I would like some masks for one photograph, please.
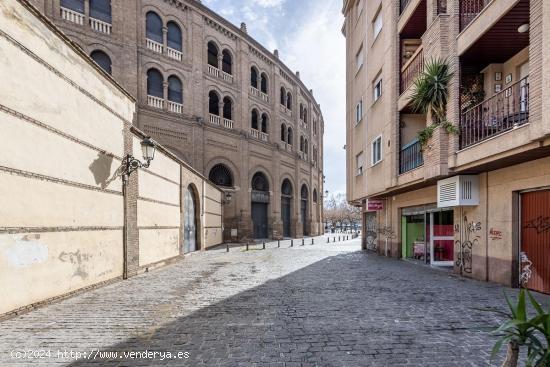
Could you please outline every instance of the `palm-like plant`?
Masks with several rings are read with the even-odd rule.
[[[410,100],[413,110],[425,114],[430,114],[433,123],[438,124],[446,120],[447,105],[449,94],[448,87],[453,75],[449,70],[448,61],[438,58],[427,62],[422,73],[415,79],[413,91]]]

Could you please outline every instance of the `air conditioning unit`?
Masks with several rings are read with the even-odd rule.
[[[475,206],[479,205],[479,177],[474,175],[461,175],[438,181],[437,190],[437,202],[439,208],[463,206]]]

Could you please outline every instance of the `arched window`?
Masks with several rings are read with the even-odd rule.
[[[281,194],[284,196],[288,197],[292,197],[293,193],[292,185],[289,179],[285,179],[282,184],[281,189]]]
[[[307,116],[307,109],[304,108],[303,115],[303,121],[307,124],[308,121]]]
[[[318,202],[318,198],[317,191],[318,190],[314,189],[313,194],[313,202],[316,203]]]
[[[107,23],[112,23],[111,6],[111,0],[90,0],[89,5],[89,14],[90,18],[97,19]]]
[[[84,9],[84,0],[61,0],[60,6],[65,8],[84,14],[85,10]]]
[[[317,134],[317,121],[315,118],[313,121],[313,130],[314,134]]]
[[[280,103],[281,105],[286,106],[286,91],[284,87],[281,87],[280,92]]]
[[[302,103],[300,103],[300,106],[299,117],[302,121],[303,120],[304,112],[304,111]]]
[[[285,124],[283,124],[285,123],[281,124],[281,133],[280,137],[281,141],[286,142],[287,130],[287,128]]]
[[[231,98],[227,97],[224,97],[223,102],[223,118],[228,120],[232,120],[232,102]]]
[[[262,73],[261,76],[261,92],[268,94],[268,82],[267,75],[264,73]]]
[[[182,52],[182,33],[180,28],[178,24],[173,21],[171,21],[167,23],[167,44],[169,48]]]
[[[94,50],[90,55],[91,58],[105,71],[109,74],[113,73],[112,72],[112,63],[110,57],[104,52],[100,50]]]
[[[211,41],[207,43],[208,53],[208,64],[216,68],[218,68],[218,55],[219,53],[217,45],[213,42]]]
[[[210,91],[209,94],[209,113],[215,115],[219,116],[220,114],[219,107],[220,109],[219,102],[219,98],[218,94],[214,91]]]
[[[256,109],[253,109],[251,113],[251,125],[252,129],[258,130],[258,113]]]
[[[263,113],[261,117],[262,124],[261,125],[261,132],[266,133],[268,132],[268,117],[266,113]]]
[[[265,192],[269,191],[269,183],[266,177],[263,173],[259,172],[257,172],[253,177],[251,182],[252,190]]]
[[[163,24],[162,20],[159,15],[152,11],[151,11],[146,14],[146,37],[151,40],[155,41],[162,44],[163,42],[163,34],[162,27],[163,29]]]
[[[308,140],[306,139],[304,139],[304,153],[307,154],[308,154]]]
[[[174,102],[181,104],[183,104],[183,100],[182,83],[180,79],[176,76],[173,75],[168,78],[168,100]]]
[[[216,164],[210,171],[209,176],[209,180],[213,183],[218,186],[227,187],[234,187],[233,180],[233,176],[231,171],[228,167],[223,164]]]
[[[292,110],[292,94],[289,92],[287,92],[287,97],[286,106],[288,110]]]
[[[255,67],[251,67],[251,86],[255,88],[259,87],[258,86],[258,72]]]
[[[303,136],[300,136],[300,151],[303,152],[304,150],[304,140]]]
[[[222,55],[222,71],[223,71],[228,74],[232,75],[232,57],[229,51],[227,50],[223,50]]]
[[[287,140],[288,144],[293,145],[293,131],[291,127],[289,127],[288,130],[287,136]]]
[[[148,95],[160,98],[164,98],[164,94],[163,83],[164,80],[162,74],[158,70],[154,69],[149,69],[147,72],[147,93]]]
[[[309,196],[308,193],[308,189],[306,185],[307,184],[303,184],[301,190],[301,199],[304,200],[308,200]]]

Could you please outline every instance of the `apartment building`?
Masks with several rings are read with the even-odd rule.
[[[550,293],[550,113],[550,39],[550,3],[539,0],[429,0],[375,1],[345,0],[343,10],[346,19],[342,30],[347,40],[347,178],[348,200],[363,208],[363,246],[385,255],[452,269],[463,276]],[[452,75],[447,90],[446,119],[454,128],[433,125],[433,118],[413,108],[411,101],[417,79],[435,59],[442,61]]]
[[[291,71],[280,58],[278,50],[268,51],[248,34],[246,24],[237,27],[197,0],[31,0],[34,5],[136,98],[138,103],[136,125],[225,191],[224,210],[224,239],[228,241],[317,235],[322,231],[323,153],[324,122],[320,107],[313,95],[301,80],[299,72]],[[186,236],[194,236],[192,227],[186,229]]]

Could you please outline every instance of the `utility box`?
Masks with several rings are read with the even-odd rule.
[[[479,205],[479,177],[476,175],[460,175],[438,181],[437,188],[437,200],[438,208],[465,206],[475,206]]]

